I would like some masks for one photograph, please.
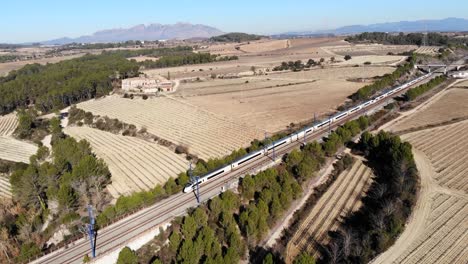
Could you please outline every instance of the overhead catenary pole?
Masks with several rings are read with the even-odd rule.
[[[90,240],[91,250],[92,258],[94,258],[96,257],[95,250],[96,246],[95,235],[94,224],[95,226],[95,220],[94,215],[92,209],[92,205],[89,204],[88,207],[88,211],[90,222],[88,225],[88,233]]]

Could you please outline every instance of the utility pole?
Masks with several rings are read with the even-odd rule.
[[[195,193],[196,199],[198,204],[200,204],[200,200],[199,187],[200,184],[198,183],[199,179],[199,176],[195,176],[194,178],[193,174],[192,163],[190,160],[189,167],[189,172],[188,170],[190,180],[194,185],[195,183]]]
[[[88,225],[88,236],[89,234],[91,248],[92,258],[94,258],[96,257],[95,250],[96,243],[95,238],[95,229],[94,231],[95,220],[94,215],[92,209],[93,211],[92,205],[89,204],[88,207],[88,211],[90,222]]]

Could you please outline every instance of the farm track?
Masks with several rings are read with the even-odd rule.
[[[187,165],[187,161],[180,155],[178,155],[166,148],[155,143],[148,142],[134,137],[116,135],[111,133],[87,127],[66,127],[65,132],[78,139],[86,139],[91,145],[97,156],[103,159],[108,165],[112,175],[112,184],[108,186],[109,192],[115,197],[153,188],[158,184],[163,185],[169,177],[175,178],[178,174],[186,169]]]
[[[319,200],[307,217],[302,223],[288,244],[288,258],[292,259],[297,253],[304,251],[314,254],[317,254],[317,244],[327,240],[329,231],[335,231],[342,217],[348,213],[358,209],[361,203],[359,203],[364,191],[369,185],[371,181],[371,170],[363,164],[362,160],[358,159],[350,169],[341,173],[335,181]]]

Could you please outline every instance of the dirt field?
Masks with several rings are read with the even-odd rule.
[[[351,212],[355,211],[360,207],[362,195],[366,189],[370,184],[372,180],[372,173],[370,169],[363,164],[362,160],[358,159],[352,167],[352,168],[341,173],[335,181],[312,209],[306,219],[304,219],[300,226],[288,244],[287,251],[287,259],[291,260],[301,252],[307,252],[311,254],[317,254],[316,242],[320,243],[328,241],[328,231],[333,231],[337,229],[339,224],[340,219]]]
[[[459,118],[468,118],[468,89],[452,88],[442,92],[436,100],[432,101],[416,113],[409,115],[399,120],[391,127],[390,131],[403,131],[416,128],[422,128],[428,125],[441,123],[441,122]]]
[[[12,161],[19,162],[29,163],[29,157],[34,154],[35,154],[37,150],[37,146],[33,144],[18,140],[13,138],[9,136],[0,136],[0,159],[8,160]]]
[[[79,57],[84,55],[84,53],[82,54],[73,55],[67,56],[62,56],[58,57],[46,58],[32,60],[22,61],[12,62],[0,63],[0,76],[6,76],[10,71],[19,69],[26,65],[27,64],[40,63],[38,64],[55,63],[64,60],[66,60]]]
[[[234,80],[223,80],[209,81],[192,84],[181,84],[179,91],[173,96],[180,97],[185,101],[208,111],[233,118],[240,122],[254,125],[260,129],[272,132],[285,129],[292,122],[298,122],[313,119],[315,112],[317,117],[327,114],[345,101],[347,97],[367,83],[350,82],[346,79],[361,78],[367,78],[382,75],[393,71],[395,69],[388,67],[348,67],[344,68],[330,68],[299,72],[291,72],[250,77]],[[306,83],[276,87],[276,85],[292,83],[303,82]],[[246,79],[249,83],[245,84]]]
[[[112,175],[112,184],[108,185],[108,190],[115,199],[122,195],[127,195],[133,192],[148,190],[159,184],[163,185],[169,177],[175,178],[181,172],[185,171],[188,167],[188,163],[183,156],[176,154],[165,147],[133,137],[116,135],[111,133],[83,126],[84,127],[67,127],[64,131],[78,140],[85,139],[90,142],[93,150],[99,158],[102,158],[109,167]]]
[[[266,41],[250,42],[250,44],[247,44],[240,46],[240,50],[244,52],[253,53],[263,52],[267,52],[275,50],[288,48],[290,45],[289,40],[270,40]]]
[[[136,125],[138,127],[146,127],[149,132],[169,141],[187,146],[190,152],[197,155],[202,158],[206,159],[212,157],[220,157],[232,152],[234,150],[247,145],[255,138],[263,138],[263,133],[250,126],[240,123],[234,122],[230,119],[206,111],[197,107],[173,99],[162,97],[145,100],[141,99],[126,99],[115,96],[109,96],[102,99],[93,100],[78,104],[78,107],[102,116],[106,115],[113,118],[117,118],[127,123]]]
[[[9,136],[13,133],[16,128],[18,124],[18,121],[15,113],[11,113],[3,116],[0,116],[0,136]]]
[[[12,195],[11,190],[11,186],[8,177],[4,176],[5,175],[0,174],[0,201],[1,203],[1,199],[11,199]]]

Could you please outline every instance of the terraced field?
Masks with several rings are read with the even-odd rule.
[[[442,47],[433,46],[429,46],[431,47],[424,46],[426,47],[420,47],[413,52],[417,53],[431,55],[435,55],[439,53],[438,50]]]
[[[453,88],[442,92],[438,98],[420,109],[417,112],[399,120],[392,126],[391,130],[396,131],[403,131],[415,128],[422,128],[425,126],[455,119],[468,118],[468,89]]]
[[[440,186],[465,192],[468,192],[468,166],[466,162],[468,159],[468,137],[466,133],[468,130],[468,121],[462,121],[454,124],[416,132],[403,135],[402,138],[409,141],[414,147],[423,152],[430,160],[435,171],[435,179]]]
[[[79,108],[89,111],[102,116],[106,115],[112,118],[117,118],[129,124],[134,124],[139,127],[146,127],[149,132],[169,141],[187,146],[190,152],[204,159],[223,156],[230,153],[234,150],[247,145],[255,138],[263,138],[263,133],[252,127],[238,122],[234,122],[227,118],[216,115],[189,104],[183,103],[173,99],[163,97],[151,98],[147,100],[137,99],[132,100],[121,98],[117,96],[109,96],[102,99],[92,100],[78,104]]]
[[[328,231],[335,231],[338,227],[340,219],[351,212],[356,211],[361,205],[361,199],[363,194],[370,184],[372,180],[372,174],[371,169],[364,165],[359,158],[350,169],[341,173],[330,187],[320,199],[310,212],[306,219],[302,223],[288,244],[287,253],[287,258],[292,259],[301,252],[307,252],[311,254],[317,254],[317,243],[322,243],[328,241]]]
[[[11,190],[11,186],[9,180],[6,176],[0,174],[0,200],[3,199],[10,199],[12,196]]]
[[[31,155],[35,154],[37,150],[37,146],[33,144],[15,139],[9,136],[0,136],[0,159],[18,162],[29,163],[29,159]]]
[[[180,172],[186,171],[188,165],[183,156],[176,154],[167,148],[157,144],[133,137],[116,135],[111,133],[83,126],[84,127],[68,127],[63,130],[78,140],[85,139],[90,142],[93,150],[99,158],[102,158],[107,164],[112,175],[112,184],[108,185],[108,189],[112,196],[116,198],[123,195],[138,191],[147,190],[154,187],[158,184],[164,184],[170,176],[175,178]]]
[[[11,113],[3,116],[0,116],[0,136],[7,136],[12,135],[18,124],[18,121],[15,113]]]

